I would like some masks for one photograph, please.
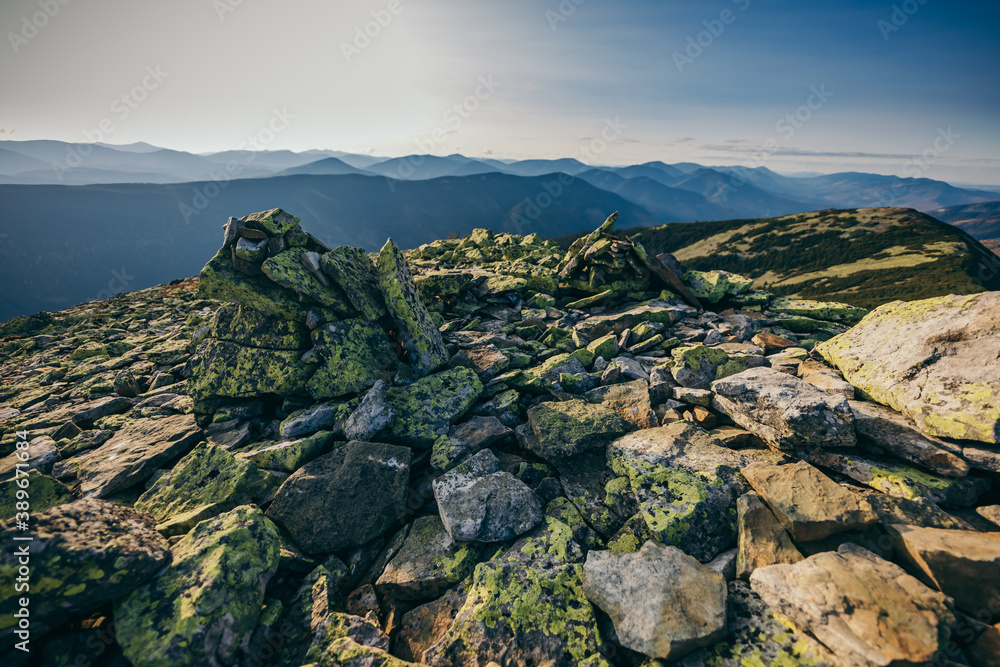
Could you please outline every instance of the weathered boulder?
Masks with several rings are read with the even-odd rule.
[[[433,481],[433,491],[444,527],[453,539],[463,541],[499,542],[511,539],[528,531],[542,520],[542,504],[530,488],[511,474],[500,470],[499,461],[491,450],[485,449]]]
[[[601,445],[630,430],[628,424],[610,408],[600,404],[594,405],[580,398],[567,401],[541,403],[528,410],[528,423],[534,437],[524,443],[532,451],[543,458],[550,460],[568,457]]]
[[[950,530],[894,524],[886,527],[896,550],[921,578],[954,599],[959,609],[982,622],[992,623],[998,621],[1000,598],[1000,532],[981,533],[969,530]]]
[[[368,321],[376,322],[387,313],[382,295],[378,287],[378,278],[373,263],[363,249],[346,246],[341,246],[321,255],[320,266],[323,272],[332,279],[343,291],[351,305]]]
[[[911,302],[897,301],[880,306],[849,331],[817,346],[819,353],[842,372],[847,380],[869,397],[906,415],[927,435],[1000,443],[1000,358],[996,355],[1000,341],[1000,291],[960,296],[952,295]]]
[[[712,389],[715,393],[711,406],[732,418],[736,423],[779,449],[791,450],[800,447],[819,448],[852,446],[856,444],[853,414],[845,398],[829,394],[802,380],[769,368],[755,368],[712,382]]]
[[[325,307],[331,308],[341,316],[348,317],[355,312],[338,288],[325,284],[307,265],[306,259],[307,251],[301,248],[291,248],[270,257],[262,263],[261,271],[274,282]]]
[[[288,395],[304,393],[306,385],[318,366],[316,360],[302,361],[303,353],[298,350],[268,349],[251,347],[232,342],[207,339],[198,349],[192,375],[188,383],[188,390],[197,403],[218,397],[239,398],[251,398],[266,394]]]
[[[282,438],[291,439],[310,434],[323,430],[337,431],[343,429],[343,424],[352,413],[353,407],[350,403],[340,402],[317,403],[310,407],[295,411],[282,421],[278,432]]]
[[[222,448],[202,443],[185,456],[170,470],[159,476],[153,484],[136,502],[135,508],[147,512],[160,523],[156,528],[165,534],[172,535],[185,533],[198,522],[239,506],[258,502],[264,499],[273,488],[269,475],[261,471],[251,462],[238,459]]]
[[[550,665],[554,667],[574,667],[578,665],[607,666],[599,654],[603,646],[593,608],[583,592],[582,552],[573,539],[570,527],[548,516],[535,530],[523,536],[506,552],[476,566],[465,602],[457,612],[450,629],[422,655],[422,661],[434,667],[478,667],[486,656],[499,657],[511,665]]]
[[[457,542],[448,534],[439,516],[424,516],[413,521],[402,547],[390,561],[375,583],[376,589],[383,595],[391,599],[402,600],[426,600],[438,596],[470,575],[481,558],[479,545],[468,542]]]
[[[600,403],[612,409],[625,421],[640,429],[653,428],[659,425],[656,414],[653,410],[648,383],[642,380],[635,381],[600,387],[589,391],[584,394],[584,398],[591,403]]]
[[[328,452],[335,441],[341,440],[340,434],[330,431],[320,431],[305,438],[275,442],[269,441],[257,442],[236,452],[236,459],[244,459],[265,470],[292,473],[311,461]]]
[[[310,345],[309,331],[303,321],[270,317],[251,307],[237,303],[225,303],[215,313],[211,322],[208,337],[218,340],[231,342],[250,347],[283,350],[307,350]]]
[[[608,464],[621,481],[619,488],[633,498],[649,531],[662,543],[675,546],[702,562],[707,562],[736,542],[736,499],[748,489],[739,473],[741,468],[751,463],[751,459],[728,449],[701,429],[686,422],[678,422],[661,428],[639,431],[614,441],[607,449]]]
[[[843,544],[836,552],[823,552],[793,565],[779,564],[757,569],[750,578],[751,587],[767,604],[821,641],[842,663],[885,666],[890,664],[927,663],[948,645],[955,619],[943,594],[928,588],[897,566],[853,544]]]
[[[177,415],[165,417],[143,419],[128,423],[109,440],[99,447],[74,458],[77,477],[80,481],[80,493],[86,497],[105,497],[117,491],[129,488],[148,479],[156,469],[186,453],[204,436],[192,415]]]
[[[869,440],[880,448],[908,461],[912,462],[935,473],[952,477],[963,477],[969,472],[969,465],[960,457],[951,451],[955,447],[939,439],[925,436],[920,433],[912,421],[891,409],[874,403],[862,401],[850,401],[850,406],[854,415],[857,434]]]
[[[740,497],[737,504],[738,510],[739,545],[736,563],[736,577],[747,579],[757,568],[780,563],[792,564],[799,561],[803,558],[785,529],[756,493],[749,493]]]
[[[379,255],[377,266],[378,284],[389,312],[396,324],[411,367],[423,376],[431,373],[448,363],[449,355],[439,332],[417,291],[404,258],[396,244],[390,239],[383,247]]]
[[[583,588],[588,598],[610,616],[620,643],[625,647],[654,658],[675,659],[697,648],[710,644],[725,635],[727,587],[723,577],[676,548],[648,541],[635,553],[618,553],[611,551],[590,551],[583,569]]]
[[[13,518],[18,511],[18,503],[23,501],[24,493],[18,495],[18,491],[23,491],[22,485],[18,483],[20,479],[27,479],[27,487],[30,491],[30,509],[33,514],[42,513],[52,508],[74,500],[75,498],[69,488],[58,481],[31,468],[26,474],[12,475],[0,481],[0,520],[7,520]]]
[[[166,667],[170,665],[235,665],[260,617],[265,587],[278,567],[280,539],[276,527],[255,506],[242,506],[213,519],[199,524],[171,548],[172,563],[162,574],[115,604],[116,638],[126,657],[136,667]]]
[[[742,475],[767,504],[781,523],[797,543],[822,539],[836,533],[864,528],[873,524],[878,520],[878,516],[867,502],[841,486],[807,463],[802,461],[794,464],[778,465],[755,463],[742,469]]]
[[[381,327],[358,318],[326,323],[313,330],[312,335],[314,356],[322,363],[306,383],[306,390],[315,399],[333,398],[367,390],[377,381],[379,372],[393,370],[399,363],[388,337]]]
[[[394,416],[394,410],[388,402],[386,383],[382,380],[378,380],[368,391],[357,407],[349,416],[343,424],[344,435],[350,440],[370,440],[381,431],[390,425]]]
[[[487,447],[513,433],[512,429],[502,423],[496,416],[476,416],[450,428],[447,439],[439,439],[435,442],[430,463],[432,467],[445,472],[466,457]]]
[[[467,368],[459,367],[430,375],[404,387],[393,387],[387,390],[386,399],[393,413],[389,429],[390,437],[395,441],[414,447],[429,448],[441,437],[446,437],[451,426],[471,408],[483,390],[483,386],[475,372]]]
[[[405,512],[411,453],[407,448],[377,443],[351,441],[336,450],[309,463],[291,475],[275,493],[274,500],[267,511],[267,516],[286,529],[299,547],[310,553],[327,553],[341,548],[361,545],[381,535]]]
[[[19,599],[26,595],[30,598],[29,618],[30,638],[35,639],[62,623],[70,616],[88,612],[130,593],[150,578],[168,562],[169,544],[153,529],[153,523],[146,515],[102,500],[89,498],[61,505],[30,517],[30,533],[14,522],[0,523],[5,539],[0,551],[0,634],[8,648],[19,623],[14,614],[20,608]],[[31,574],[16,587],[20,567],[25,564],[26,556]],[[18,536],[32,538],[19,542]]]

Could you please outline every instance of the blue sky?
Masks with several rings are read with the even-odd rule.
[[[763,164],[779,171],[867,171],[1000,185],[1000,5],[982,0],[940,0],[811,2],[807,0],[612,1],[608,0],[367,0],[349,3],[318,0],[90,0],[5,0],[0,10],[6,43],[0,47],[0,138],[81,140],[97,137],[114,144],[138,141],[195,152],[233,149],[268,125],[276,110],[292,119],[265,146],[274,149],[326,148],[391,156],[423,152],[516,158],[575,156],[595,164],[695,161],[707,164]]]

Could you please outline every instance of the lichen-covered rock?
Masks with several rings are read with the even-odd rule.
[[[306,265],[303,261],[306,251],[300,248],[292,248],[268,258],[260,268],[268,278],[279,285],[306,297],[312,301],[326,307],[331,308],[341,316],[348,317],[354,313],[354,309],[336,287],[325,285]]]
[[[971,505],[989,489],[989,480],[981,477],[966,477],[960,478],[944,477],[923,471],[900,462],[832,451],[810,452],[806,457],[810,462],[835,471],[886,494],[911,499],[923,497],[942,505],[960,507]]]
[[[394,369],[399,364],[388,337],[379,326],[360,319],[349,319],[325,324],[312,331],[315,357],[322,363],[306,384],[306,390],[315,400],[333,398],[364,391],[371,387],[378,378],[378,372]]]
[[[484,382],[506,371],[510,363],[510,359],[493,344],[489,344],[461,350],[450,359],[449,367],[463,366],[473,369]]]
[[[911,418],[924,433],[932,436],[1000,443],[1000,360],[995,353],[1000,340],[1000,291],[961,296],[952,295],[911,302],[898,301],[880,306],[849,331],[817,346],[817,351],[842,372],[847,380],[870,398]]]
[[[643,379],[602,387],[587,391],[584,397],[589,403],[600,403],[612,409],[623,419],[637,428],[642,429],[654,428],[659,425],[656,415],[652,408],[649,385]]]
[[[444,528],[453,539],[463,541],[499,542],[511,539],[528,531],[542,520],[542,504],[530,488],[511,474],[499,470],[499,460],[487,448],[433,481],[433,492]]]
[[[280,236],[299,229],[300,219],[280,209],[276,208],[250,214],[241,219],[242,224],[248,228],[261,231],[272,237]]]
[[[27,479],[27,487],[30,491],[30,508],[32,513],[42,513],[54,507],[70,502],[75,498],[69,488],[52,478],[33,469],[28,471],[27,475],[11,475],[0,482],[0,520],[10,520],[18,512],[17,503],[23,501],[24,493],[19,496],[18,491],[23,491],[25,487],[18,483],[18,479]]]
[[[232,342],[251,347],[272,349],[305,350],[310,346],[309,331],[303,322],[266,316],[265,314],[248,306],[236,303],[228,303],[222,305],[213,316],[208,336],[212,338]]]
[[[513,431],[496,417],[492,416],[476,416],[451,428],[447,438],[439,438],[434,444],[430,463],[435,470],[447,471],[466,457],[477,452],[510,435]]]
[[[793,565],[779,564],[757,569],[749,579],[753,590],[777,612],[791,619],[797,627],[812,634],[846,664],[878,665],[927,663],[948,646],[955,618],[948,606],[946,596],[925,586],[898,566],[882,559],[861,547],[849,543],[843,545],[835,552],[823,552]]]
[[[449,535],[439,517],[434,515],[417,518],[412,524],[402,547],[387,565],[375,584],[377,590],[387,598],[399,600],[425,600],[436,597],[468,577],[481,559],[479,544],[467,542],[457,542]]]
[[[346,246],[340,246],[322,255],[320,265],[324,273],[330,277],[343,291],[351,305],[368,321],[376,322],[387,313],[382,295],[378,288],[378,280],[374,265],[363,249]]]
[[[856,442],[853,413],[845,398],[829,394],[804,381],[770,368],[754,368],[713,382],[711,388],[715,395],[712,401],[713,408],[728,415],[738,424],[776,448],[790,450],[801,447],[810,448],[841,447],[854,446]]]
[[[740,275],[725,271],[716,270],[712,271],[688,271],[682,278],[696,298],[711,304],[717,303],[726,297],[744,293],[752,288],[753,280]]]
[[[475,372],[468,368],[460,367],[439,372],[421,379],[406,387],[394,387],[387,390],[387,400],[394,413],[390,425],[391,439],[413,447],[430,448],[441,436],[446,436],[451,425],[469,410],[483,391],[483,386]]]
[[[526,445],[536,454],[548,460],[552,460],[569,457],[606,443],[630,430],[629,425],[611,409],[601,404],[592,404],[585,400],[575,399],[570,401],[541,403],[528,410],[528,421],[534,437]]]
[[[341,548],[361,545],[381,535],[405,512],[411,453],[409,449],[378,443],[352,441],[304,466],[289,477],[278,490],[267,512],[267,516],[286,529],[298,545],[308,553],[327,553]]]
[[[378,283],[389,312],[398,327],[401,342],[406,350],[408,360],[412,368],[422,375],[430,374],[448,363],[449,355],[437,327],[433,322],[413,283],[409,269],[401,252],[390,238],[381,250],[377,265]]]
[[[203,438],[203,433],[191,415],[176,415],[165,417],[143,419],[131,422],[118,431],[115,436],[96,449],[89,451],[74,459],[76,474],[80,482],[80,493],[87,497],[105,497],[117,491],[129,488],[148,479],[157,468],[184,454]]]
[[[684,307],[679,307],[663,301],[655,300],[644,304],[611,313],[592,316],[581,321],[574,327],[577,331],[591,339],[596,339],[611,333],[620,334],[626,329],[647,322],[669,325],[676,322],[688,313],[694,311]]]
[[[671,351],[672,359],[670,369],[674,379],[680,386],[698,389],[709,389],[712,382],[752,368],[762,367],[766,364],[765,358],[759,355],[745,354],[729,355],[722,348],[703,345],[677,347]]]
[[[805,317],[834,322],[856,323],[868,314],[867,310],[847,304],[834,302],[822,302],[805,299],[793,299],[782,297],[776,297],[769,302],[768,309],[778,313]]]
[[[199,295],[203,298],[242,304],[269,317],[304,322],[309,307],[299,303],[292,293],[264,277],[252,277],[233,269],[231,249],[223,248],[202,269],[198,285]]]
[[[177,665],[230,665],[236,662],[241,646],[248,640],[260,616],[265,587],[277,568],[280,542],[277,529],[255,506],[242,506],[211,520],[202,522],[171,548],[172,562],[163,574],[115,604],[116,638],[130,662],[137,667]]]
[[[510,550],[476,566],[465,603],[458,611],[451,628],[432,646],[423,653],[422,661],[434,667],[476,667],[500,656],[509,665],[550,665],[554,667],[567,667],[581,665],[608,666],[599,654],[603,646],[594,611],[583,591],[582,553],[574,541],[570,527],[552,518],[546,518],[543,524],[516,542]]]
[[[135,508],[146,512],[159,522],[157,529],[168,535],[183,534],[197,523],[238,506],[259,502],[273,490],[269,475],[261,471],[251,462],[238,459],[222,448],[202,443],[185,456],[170,470],[159,476],[153,484],[136,502]]]
[[[247,460],[262,469],[292,473],[311,461],[328,452],[332,444],[339,438],[339,434],[332,431],[320,431],[305,438],[287,441],[255,443],[251,446],[242,449],[236,453],[236,458]]]
[[[281,350],[256,348],[225,341],[208,339],[197,350],[198,358],[187,386],[190,394],[198,402],[220,397],[237,398],[251,398],[267,394],[287,395],[304,393],[307,383],[317,368],[317,361],[302,361],[303,352],[296,350]]]
[[[26,596],[30,599],[29,618],[30,636],[17,639],[36,639],[74,615],[88,612],[130,593],[151,577],[167,563],[169,554],[167,541],[153,529],[152,521],[141,513],[98,499],[82,499],[30,516],[30,532],[21,530],[14,522],[0,524],[5,539],[0,551],[0,635],[8,647],[20,620],[13,615],[20,608],[19,599]],[[31,574],[25,579],[18,569],[28,563]],[[30,541],[17,541],[18,536],[31,537]]]
[[[590,551],[584,566],[583,587],[587,597],[610,616],[620,643],[624,646],[653,658],[675,659],[697,648],[711,644],[725,634],[726,626],[726,581],[722,577],[678,549],[648,541],[635,553],[617,553],[613,551]]]
[[[766,463],[754,463],[742,469],[742,475],[767,504],[781,523],[797,543],[818,540],[840,532],[865,528],[875,523],[878,517],[867,501],[844,488],[807,463],[802,461],[794,464],[774,465]]]
[[[738,471],[750,463],[749,459],[726,448],[699,428],[683,421],[660,428],[644,430],[621,438],[610,445],[607,452],[608,464],[621,480],[634,499],[649,530],[661,543],[675,546],[703,562],[707,562],[736,542],[736,500],[747,489]]]

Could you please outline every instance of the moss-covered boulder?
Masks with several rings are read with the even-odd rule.
[[[248,228],[264,232],[271,237],[282,236],[299,229],[300,218],[294,216],[277,208],[258,212],[245,216],[241,221]]]
[[[996,355],[1000,340],[1000,291],[962,296],[953,295],[911,302],[897,301],[880,306],[849,331],[817,346],[817,351],[843,373],[845,379],[860,390],[866,397],[893,408],[911,418],[922,432],[932,436],[1000,443],[1000,358]]]
[[[11,472],[0,484],[0,520],[7,520],[13,518],[18,511],[18,503],[23,501],[26,494],[30,499],[30,508],[32,513],[42,513],[54,507],[73,501],[74,497],[70,489],[58,481],[31,468],[26,476],[22,475],[18,478]],[[19,479],[28,480],[19,484]]]
[[[202,522],[172,547],[172,564],[158,577],[115,604],[116,638],[128,660],[137,667],[228,665],[238,662],[241,647],[248,641],[260,617],[265,587],[278,567],[280,539],[276,527],[254,506],[242,506],[213,519]]]
[[[518,541],[510,550],[476,566],[466,602],[458,611],[452,626],[439,641],[423,653],[422,661],[435,667],[478,664],[487,656],[504,655],[509,664],[543,664],[557,667],[583,665],[607,665],[599,654],[603,647],[594,610],[583,591],[582,568],[582,552],[573,539],[570,527],[553,518],[546,518],[544,523]]]
[[[0,634],[6,646],[12,646],[19,620],[13,614],[21,608],[20,599],[26,595],[30,599],[29,615],[30,639],[36,639],[74,614],[86,613],[130,593],[150,578],[167,563],[169,555],[167,541],[155,531],[149,517],[130,509],[97,499],[82,499],[30,516],[30,533],[13,522],[0,522],[0,528],[6,537],[0,551]],[[28,560],[30,573],[26,579],[19,570]],[[17,541],[18,536],[31,537],[30,541]]]
[[[766,364],[765,357],[758,355],[730,355],[721,348],[702,345],[677,347],[671,351],[672,361],[670,368],[672,374],[677,383],[684,387],[699,389],[709,389],[712,382],[741,372],[750,368],[760,367]]]
[[[167,535],[184,534],[197,523],[238,506],[258,502],[264,499],[274,487],[269,474],[260,471],[252,462],[238,459],[227,450],[203,442],[184,457],[170,470],[158,477],[151,487],[139,497],[134,507],[150,514],[159,522],[157,529]]]
[[[220,397],[235,398],[251,398],[267,394],[287,395],[305,393],[307,384],[318,368],[316,360],[302,361],[302,351],[254,348],[224,341],[209,339],[198,348],[198,360],[194,363],[192,376],[188,383],[188,390],[197,403]]]
[[[472,542],[457,542],[449,535],[439,517],[432,515],[418,518],[412,523],[403,546],[390,561],[375,584],[377,590],[387,598],[399,600],[425,600],[436,597],[471,574],[475,566],[482,558],[480,545]]]
[[[463,367],[456,367],[423,378],[408,386],[391,388],[386,391],[386,398],[394,413],[389,429],[392,440],[417,448],[431,448],[440,437],[446,437],[451,426],[473,406],[483,390],[483,385],[474,370]]]
[[[768,308],[774,312],[796,316],[807,317],[819,320],[838,322],[855,323],[861,320],[868,312],[867,310],[847,304],[834,302],[822,302],[805,299],[792,299],[778,296],[770,301]]]
[[[331,308],[342,317],[351,316],[355,311],[337,287],[331,285],[307,267],[303,258],[308,252],[300,248],[292,248],[269,258],[263,263],[261,269],[266,276],[277,284],[325,307]]]
[[[717,270],[713,271],[689,271],[683,276],[683,280],[697,298],[711,304],[716,304],[728,296],[734,296],[748,291],[752,288],[753,280],[740,275],[724,271]]]
[[[449,356],[440,333],[431,318],[414,284],[404,258],[396,244],[390,239],[381,250],[377,264],[378,283],[389,312],[395,322],[410,364],[420,375],[428,375],[448,363]]]
[[[327,553],[341,548],[358,546],[378,537],[403,515],[407,508],[406,503],[411,454],[407,448],[377,443],[352,441],[304,466],[289,477],[277,491],[266,514],[287,530],[297,545],[309,553]]]
[[[249,306],[236,303],[225,303],[214,314],[210,327],[209,337],[222,341],[227,341],[250,347],[280,350],[307,350],[310,346],[309,330],[303,321],[270,317]]]
[[[248,460],[261,469],[292,473],[311,461],[328,452],[338,438],[338,434],[332,431],[320,431],[305,438],[276,442],[259,442],[247,447],[236,453],[236,458]]]
[[[354,308],[368,321],[376,321],[387,313],[382,295],[378,287],[378,280],[374,265],[363,249],[346,246],[341,246],[324,254],[320,259],[320,266],[323,272],[338,285]]]
[[[199,295],[203,298],[240,303],[269,317],[304,322],[309,307],[299,303],[294,293],[263,277],[252,277],[240,272],[233,268],[231,249],[223,248],[202,269],[198,285]]]
[[[601,445],[631,430],[631,426],[613,410],[603,404],[593,404],[581,398],[562,402],[545,402],[528,409],[528,422],[533,437],[521,443],[536,454],[548,460],[554,460],[571,456]]]
[[[322,363],[306,384],[307,392],[316,400],[332,398],[365,391],[375,383],[379,372],[394,369],[399,363],[388,337],[379,326],[360,319],[351,319],[324,324],[312,332],[315,359]]]
[[[738,471],[752,460],[730,450],[703,430],[686,422],[678,422],[661,428],[644,430],[621,438],[610,445],[607,454],[609,465],[616,474],[627,480],[627,491],[633,496],[649,530],[661,543],[675,546],[704,563],[736,543],[736,499],[748,488]]]

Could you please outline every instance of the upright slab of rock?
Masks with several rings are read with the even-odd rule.
[[[877,402],[890,406],[913,420],[924,433],[932,436],[976,440],[989,443],[1000,443],[1000,357],[996,354],[1000,344],[1000,291],[961,296],[953,295],[912,302],[897,301],[878,307],[848,332],[816,346],[819,353],[841,370],[847,380]]]
[[[420,375],[426,375],[448,364],[449,356],[437,327],[433,322],[414,285],[403,255],[391,238],[383,247],[379,255],[377,268],[378,284],[383,293],[388,311],[397,325],[401,341],[406,351],[409,363]]]

